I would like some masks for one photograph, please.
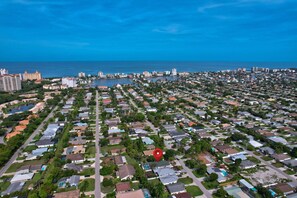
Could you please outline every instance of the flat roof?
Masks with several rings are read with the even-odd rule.
[[[250,189],[254,188],[254,186],[253,186],[244,179],[242,179],[238,181],[240,182],[240,183],[246,187]]]

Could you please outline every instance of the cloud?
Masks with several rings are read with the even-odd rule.
[[[172,24],[167,26],[156,28],[155,28],[151,31],[160,33],[175,34],[179,34],[183,32],[181,29],[180,25],[178,24]]]
[[[231,6],[239,6],[237,7],[246,6],[251,6],[255,4],[277,4],[284,3],[287,1],[285,0],[232,0],[234,1],[230,1],[223,3],[212,3],[200,6],[200,7],[197,8],[198,12],[203,13],[207,10],[209,9],[213,9],[222,7]]]

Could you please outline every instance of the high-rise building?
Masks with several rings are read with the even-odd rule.
[[[42,78],[41,73],[37,71],[34,73],[28,73],[26,70],[25,73],[23,75],[23,79],[21,80],[41,80]]]
[[[105,77],[104,76],[103,72],[101,71],[98,72],[98,77],[101,78]]]
[[[76,78],[64,77],[66,78],[62,78],[62,85],[67,85],[67,87],[77,87],[77,82]]]
[[[0,75],[0,91],[10,92],[13,91],[21,90],[21,82],[20,75],[16,74],[12,75],[6,74],[2,75]]]
[[[1,68],[0,71],[0,75],[3,75],[8,74],[8,70],[4,69]]]
[[[151,77],[152,76],[150,72],[146,71],[143,72],[144,77]]]
[[[78,72],[78,77],[82,78],[86,76],[84,72],[80,72],[79,74]]]
[[[171,73],[172,73],[173,76],[176,76],[177,75],[177,71],[176,68],[173,68]]]

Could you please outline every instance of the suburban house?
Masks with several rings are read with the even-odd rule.
[[[134,167],[132,165],[126,164],[124,165],[119,167],[119,171],[117,173],[117,178],[118,176],[121,180],[132,179],[134,177],[135,171]]]

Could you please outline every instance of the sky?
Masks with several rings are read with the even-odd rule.
[[[166,0],[0,0],[0,61],[55,61],[138,60],[177,60],[184,61],[188,60],[207,61],[278,61],[297,62],[297,0],[291,0]]]

